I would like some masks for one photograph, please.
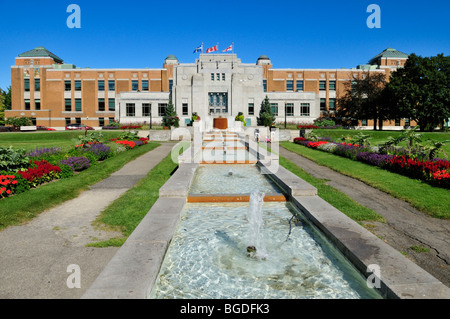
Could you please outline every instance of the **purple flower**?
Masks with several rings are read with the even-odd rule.
[[[70,157],[66,159],[59,162],[59,164],[66,165],[72,168],[73,171],[81,171],[90,167],[90,162],[87,158],[83,156],[78,156],[80,157]]]
[[[36,148],[35,150],[29,151],[30,152],[26,153],[26,156],[33,157],[39,157],[54,154],[59,152],[62,150],[59,148],[55,148],[51,147],[53,148]]]
[[[386,163],[388,161],[394,156],[392,155],[384,154],[380,154],[369,152],[361,152],[356,155],[357,160],[373,165],[380,167],[383,167]]]
[[[83,152],[90,152],[94,154],[98,159],[99,160],[103,160],[107,158],[108,158],[111,153],[111,151],[110,147],[100,143],[96,143],[98,144],[93,144],[89,145],[89,143],[86,148],[83,148]]]

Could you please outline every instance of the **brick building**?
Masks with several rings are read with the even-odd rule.
[[[263,98],[268,97],[278,122],[301,123],[311,123],[319,117],[333,116],[336,108],[336,99],[345,93],[346,85],[365,72],[383,72],[388,78],[391,71],[404,65],[408,55],[391,48],[385,50],[370,60],[367,64],[345,69],[274,69],[269,57],[261,55],[255,63],[242,63],[236,54],[200,54],[194,63],[180,63],[175,56],[169,54],[159,69],[102,69],[78,68],[72,64],[64,63],[62,59],[41,46],[18,55],[11,69],[12,109],[6,112],[5,117],[22,116],[33,118],[35,124],[62,129],[66,124],[76,122],[95,127],[103,127],[113,120],[123,123],[160,123],[171,96],[182,127],[188,124],[194,111],[203,119],[205,128],[211,127],[215,117],[228,118],[231,122],[239,112],[243,112],[247,125],[255,126]],[[403,119],[390,123],[384,123],[384,128],[401,127],[410,123]],[[371,126],[370,120],[359,122],[363,126]]]

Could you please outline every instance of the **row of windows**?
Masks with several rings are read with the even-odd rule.
[[[99,126],[101,127],[105,126],[105,118],[100,117],[98,120]],[[65,118],[65,121],[66,125],[70,124],[72,123],[72,119],[70,118]],[[75,123],[77,124],[81,124],[81,118],[77,118],[79,117],[75,118]],[[114,117],[110,117],[109,119],[108,117],[109,123],[111,123],[115,121]]]
[[[225,73],[211,73],[211,81],[220,81],[222,78],[222,81],[225,81],[226,80],[226,76]]]
[[[301,103],[300,106],[300,116],[310,116],[310,103]],[[286,102],[285,107],[286,116],[294,116],[294,104],[292,103],[287,103]],[[271,109],[274,115],[274,116],[278,116],[278,103],[271,103]],[[249,103],[248,106],[248,115],[255,115],[255,112],[254,103]]]
[[[298,93],[299,92],[303,91],[304,85],[304,84],[303,80],[296,80],[295,83],[295,89]],[[291,92],[295,91],[294,90],[294,80],[287,80],[286,83],[286,91]],[[326,80],[323,80],[319,81],[319,90],[322,91],[326,90]],[[336,81],[332,80],[334,81],[329,81],[329,86],[328,86],[330,91],[335,91],[336,89]],[[264,92],[267,92],[267,80],[263,80],[263,86]]]
[[[40,80],[39,78],[35,78],[34,81],[34,90],[38,92],[40,91]],[[24,79],[24,90],[25,92],[29,92],[30,90],[30,79]]]
[[[336,106],[336,99],[334,98],[329,98],[328,109],[331,110],[335,110]],[[320,101],[320,109],[321,111],[325,111],[327,110],[326,105],[326,100],[325,98],[321,98]]]
[[[141,83],[141,90],[144,91],[149,91],[149,81],[147,80],[142,80]],[[132,80],[131,83],[132,88],[130,89],[133,91],[138,91],[139,89],[139,80]],[[71,91],[72,89],[72,81],[70,80],[65,80],[64,85],[65,92],[66,91]],[[108,80],[107,83],[108,87],[108,91],[115,91],[115,80]],[[105,80],[98,80],[98,85],[97,83],[98,91],[105,91]],[[74,90],[77,91],[81,91],[81,80],[75,80],[74,83]],[[171,87],[170,82],[169,84]]]
[[[35,106],[34,104],[34,109],[36,110],[40,110],[41,108],[41,104],[40,99],[35,99],[34,102]],[[29,99],[25,99],[25,110],[31,110],[31,103]]]
[[[126,103],[126,108],[125,112],[127,117],[132,117],[136,116],[136,107],[135,103]],[[149,117],[151,114],[151,104],[149,103],[142,103],[142,117]],[[167,105],[167,103],[159,103],[158,106],[158,116],[164,116],[166,111]],[[182,115],[186,117],[189,113],[188,108],[188,104],[183,102],[182,107]]]

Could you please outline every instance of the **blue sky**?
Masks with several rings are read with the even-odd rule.
[[[19,2],[0,0],[2,15],[0,22],[0,88],[4,89],[10,85],[10,66],[14,64],[14,58],[19,54],[42,45],[65,61],[80,67],[103,68],[161,68],[166,55],[173,54],[183,63],[192,63],[199,54],[193,54],[194,49],[203,42],[205,48],[219,43],[219,52],[234,42],[236,55],[245,63],[255,63],[258,57],[263,54],[270,56],[274,68],[330,68],[353,67],[366,62],[389,46],[404,52],[427,56],[450,52],[450,25],[447,20],[450,10],[450,0],[389,0],[305,1],[301,0],[217,1],[135,1],[73,0],[23,1]],[[66,12],[67,6],[73,3],[81,7],[81,29],[69,29],[65,22],[70,14]],[[378,4],[381,10],[381,29],[370,29],[365,22],[371,13],[366,12],[369,4]]]

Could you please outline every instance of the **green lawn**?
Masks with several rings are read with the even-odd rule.
[[[1,212],[0,217],[0,230],[12,225],[16,225],[29,220],[33,218],[43,211],[76,197],[83,191],[88,189],[90,185],[92,185],[104,179],[114,172],[118,170],[131,161],[160,145],[159,143],[148,143],[132,150],[122,152],[86,170],[82,171],[78,174],[66,179],[57,180],[22,193],[7,198],[0,201]],[[48,143],[43,145],[48,148]]]
[[[345,175],[356,178],[397,198],[407,201],[415,208],[436,218],[450,219],[450,194],[449,190],[432,186],[428,184],[397,174],[360,162],[349,159],[318,150],[311,149],[291,142],[283,142],[279,144],[285,148],[312,160],[319,164],[330,168]]]
[[[47,132],[28,132],[0,133],[0,147],[7,147],[12,146],[15,148],[21,148],[27,150],[32,150],[38,148],[49,147],[59,147],[64,150],[72,147],[77,144],[78,138],[80,135],[84,135],[84,131],[51,131]],[[95,131],[96,132],[103,134],[103,138],[108,140],[117,137],[124,132],[120,131]],[[87,131],[90,132],[95,132],[93,131]]]
[[[98,247],[117,246],[121,246],[138,225],[148,212],[159,197],[159,190],[171,176],[171,172],[178,166],[173,162],[170,154],[150,171],[145,178],[141,179],[137,184],[123,195],[108,206],[97,219],[95,223],[99,227],[122,231],[123,237],[119,238],[113,238],[109,240],[90,244],[88,246]]]
[[[366,134],[371,136],[369,140],[371,146],[376,146],[387,141],[389,136],[396,137],[401,136],[401,131],[384,131],[362,130],[333,129],[316,129],[312,131],[319,136],[324,137],[331,137],[339,141],[341,137],[352,136],[361,133]],[[428,144],[430,143],[430,140],[437,142],[449,141],[441,148],[446,153],[440,152],[438,157],[445,157],[445,155],[450,156],[450,132],[426,132],[422,133],[417,131],[416,133],[421,135],[423,143]],[[405,146],[405,142],[398,144],[401,146]]]
[[[365,221],[374,221],[385,222],[384,218],[370,209],[360,204],[342,192],[326,184],[326,180],[319,179],[312,176],[296,165],[281,155],[279,160],[281,165],[296,175],[317,188],[318,194],[320,197],[349,217],[358,222]]]

